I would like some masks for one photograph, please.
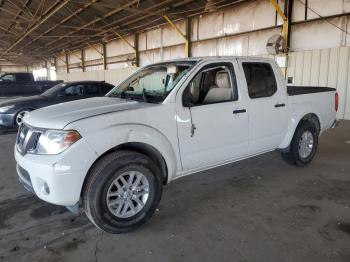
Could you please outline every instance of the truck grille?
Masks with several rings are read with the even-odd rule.
[[[21,155],[25,155],[28,151],[32,151],[36,149],[38,141],[40,137],[41,133],[33,130],[24,124],[21,124],[21,125],[18,132],[16,144],[16,147],[18,151]]]

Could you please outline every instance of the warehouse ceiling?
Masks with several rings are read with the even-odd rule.
[[[166,23],[162,15],[168,15],[172,20],[176,20],[220,9],[244,1],[242,0],[164,0],[158,1],[152,0],[36,0],[0,0],[0,61],[4,60],[24,64],[32,64],[45,58],[49,58],[61,52],[69,52],[83,48],[95,43],[105,42],[116,38],[118,34],[125,36],[133,33],[138,32]]]

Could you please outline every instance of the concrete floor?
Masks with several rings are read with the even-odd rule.
[[[123,235],[109,235],[94,228],[83,215],[75,218],[63,208],[45,203],[28,194],[18,182],[15,171],[12,150],[16,135],[8,132],[0,136],[0,261],[182,261],[292,261],[337,261],[350,262],[350,121],[341,123],[337,129],[329,131],[321,137],[318,153],[311,165],[305,168],[299,168],[285,164],[278,153],[274,152],[178,180],[165,188],[159,209],[151,220],[139,230]]]

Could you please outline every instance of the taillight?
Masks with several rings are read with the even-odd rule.
[[[339,103],[339,96],[337,92],[336,91],[335,98],[335,111],[337,112],[338,111]]]

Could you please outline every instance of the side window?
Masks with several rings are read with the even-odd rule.
[[[83,94],[83,90],[84,86],[82,85],[74,85],[69,87],[64,90],[64,96],[82,96]]]
[[[31,75],[29,74],[17,74],[16,77],[16,81],[19,82],[31,82],[32,80]]]
[[[243,63],[243,67],[248,88],[249,97],[253,99],[258,98],[269,97],[273,95],[277,90],[277,85],[274,72],[270,64],[266,63],[250,62]]]
[[[99,84],[87,84],[89,85],[85,85],[84,91],[85,95],[92,96],[98,96],[100,95],[100,91]]]
[[[196,106],[208,104],[218,103],[232,101],[237,100],[237,88],[232,65],[219,65],[212,65],[203,68],[192,80],[189,85],[186,89],[183,95],[183,102],[185,106]]]
[[[3,81],[8,82],[15,82],[16,80],[15,75],[11,74],[7,74],[1,77],[2,82]]]
[[[114,88],[114,86],[109,84],[103,84],[102,83],[101,88],[102,95],[106,95],[108,92]]]

